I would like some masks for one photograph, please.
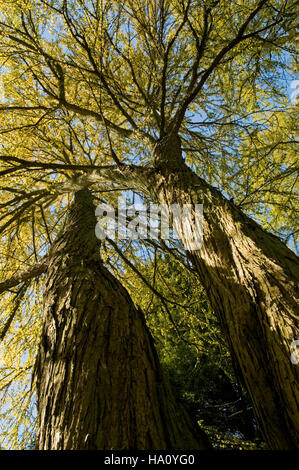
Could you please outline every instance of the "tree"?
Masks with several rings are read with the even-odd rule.
[[[66,194],[86,185],[98,186],[99,192],[127,188],[133,189],[149,199],[170,205],[174,203],[204,203],[204,242],[201,249],[187,253],[209,297],[213,309],[218,316],[253,403],[256,416],[270,448],[293,448],[298,446],[298,367],[290,361],[291,345],[297,333],[296,283],[298,279],[298,267],[296,255],[276,236],[266,231],[267,227],[289,240],[294,239],[296,171],[293,107],[288,105],[279,73],[287,66],[291,71],[294,66],[295,4],[291,1],[211,2],[152,0],[125,1],[19,1],[13,4],[1,0],[1,54],[4,70],[3,80],[6,99],[1,109],[3,132],[2,176],[6,178],[2,234],[10,234],[6,242],[9,248],[13,233],[28,233],[44,219],[42,231],[48,238],[47,219],[62,213]],[[36,257],[37,236],[33,236],[33,247],[30,254]],[[15,248],[20,260],[26,259],[22,248]],[[6,270],[20,268],[13,263]],[[262,222],[262,227],[247,214]]]
[[[151,336],[147,328],[141,311],[136,309],[124,287],[101,264],[99,246],[95,233],[96,219],[90,191],[85,189],[75,193],[75,201],[69,211],[63,232],[54,243],[49,257],[44,294],[44,323],[36,369],[39,416],[38,437],[38,448],[55,450],[78,449],[206,449],[210,447],[207,439],[176,399],[161,369]]]

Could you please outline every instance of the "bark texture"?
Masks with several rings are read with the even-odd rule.
[[[214,310],[218,315],[231,350],[237,361],[245,383],[251,397],[257,419],[266,440],[272,449],[293,449],[299,447],[299,380],[298,365],[291,363],[291,342],[299,337],[298,326],[298,281],[299,277],[298,258],[278,238],[266,232],[233,204],[222,196],[220,192],[206,183],[177,158],[179,143],[176,139],[177,149],[173,153],[176,164],[169,165],[172,156],[163,156],[163,150],[160,146],[156,161],[156,169],[150,182],[154,190],[152,195],[164,204],[190,204],[203,203],[204,209],[203,245],[200,249],[189,253],[207,293]],[[168,144],[165,148],[166,154],[172,146]]]
[[[44,311],[44,327],[36,367],[39,419],[37,448],[54,450],[77,449],[208,449],[209,443],[205,435],[176,399],[161,369],[151,336],[146,326],[142,312],[136,309],[126,290],[102,265],[99,255],[99,242],[95,236],[95,217],[90,191],[83,190],[76,193],[75,201],[70,210],[65,228],[53,246],[49,261],[45,284]]]

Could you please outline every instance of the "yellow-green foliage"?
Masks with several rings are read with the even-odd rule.
[[[154,143],[168,130],[171,123],[178,122],[185,160],[198,174],[217,187],[263,225],[295,245],[296,241],[296,218],[297,178],[295,113],[297,105],[288,98],[289,80],[296,74],[295,43],[297,14],[294,1],[276,0],[269,2],[237,0],[205,1],[189,0],[103,0],[95,2],[83,0],[0,0],[0,238],[0,282],[29,267],[46,254],[64,221],[64,215],[79,178],[108,165],[132,163],[149,167],[153,165]],[[24,448],[31,436],[30,376],[39,337],[42,310],[40,284],[32,282],[15,297],[20,286],[0,297],[0,336],[15,308],[16,314],[1,345],[1,445],[8,448]],[[137,302],[144,308],[156,339],[164,345],[161,351],[165,365],[173,359],[174,350],[165,339],[175,336],[198,352],[207,348],[215,352],[222,339],[203,299],[194,315],[187,306],[201,296],[201,288],[191,279],[186,298],[183,287],[176,298],[170,285],[181,282],[173,272],[169,277],[164,264],[159,263],[164,275],[157,275],[157,288],[175,303],[167,303],[169,313],[160,297],[145,287],[136,274],[123,269],[118,272]],[[119,193],[112,193],[116,185],[100,179],[100,184],[93,185],[95,200],[113,203]],[[138,262],[141,245],[122,247],[128,258],[138,265],[150,284],[155,285],[155,266],[146,270]],[[119,267],[118,254],[107,244],[103,253],[106,262]],[[260,4],[261,8],[243,31],[245,36],[233,45],[242,25]],[[226,352],[215,356],[226,373]],[[190,102],[180,122],[180,110],[188,97]],[[196,86],[205,75],[207,79],[196,94]],[[229,49],[215,65],[223,48]],[[283,73],[287,74],[288,81],[283,81]]]

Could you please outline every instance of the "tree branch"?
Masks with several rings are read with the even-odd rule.
[[[39,276],[45,272],[48,266],[48,258],[46,257],[32,266],[26,271],[21,272],[16,274],[8,279],[4,281],[0,282],[0,294],[11,289],[21,283],[30,281],[32,279]]]
[[[251,13],[243,23],[240,27],[237,34],[234,39],[229,42],[226,46],[224,46],[216,56],[209,67],[202,73],[201,78],[197,85],[193,89],[185,98],[182,102],[177,111],[171,123],[170,128],[170,133],[176,134],[178,132],[188,107],[197,96],[209,77],[219,64],[226,54],[242,41],[250,37],[254,36],[254,32],[247,35],[244,35],[245,30],[251,21],[252,21],[267,2],[267,0],[261,0],[256,8]],[[268,27],[268,28],[272,27],[273,23]]]

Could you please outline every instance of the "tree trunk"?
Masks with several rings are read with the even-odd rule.
[[[36,368],[39,418],[37,449],[63,450],[68,449],[203,449],[211,447],[205,435],[178,402],[162,372],[151,336],[146,326],[142,312],[136,308],[124,287],[102,265],[99,254],[99,242],[95,236],[95,218],[91,195],[87,189],[76,193],[75,201],[70,210],[64,230],[53,246],[45,282],[44,305],[44,324]]]
[[[276,237],[268,233],[248,217],[231,202],[224,198],[221,193],[195,174],[178,158],[180,144],[178,139],[156,147],[156,169],[152,174],[150,184],[154,189],[154,195],[162,204],[203,204],[204,215],[203,236],[203,244],[200,249],[188,253],[206,290],[213,309],[218,315],[231,350],[238,363],[246,386],[250,395],[258,422],[266,440],[272,449],[293,449],[299,447],[299,381],[298,366],[291,362],[291,341],[299,338],[298,327],[298,304],[296,300],[299,274],[297,256]]]

